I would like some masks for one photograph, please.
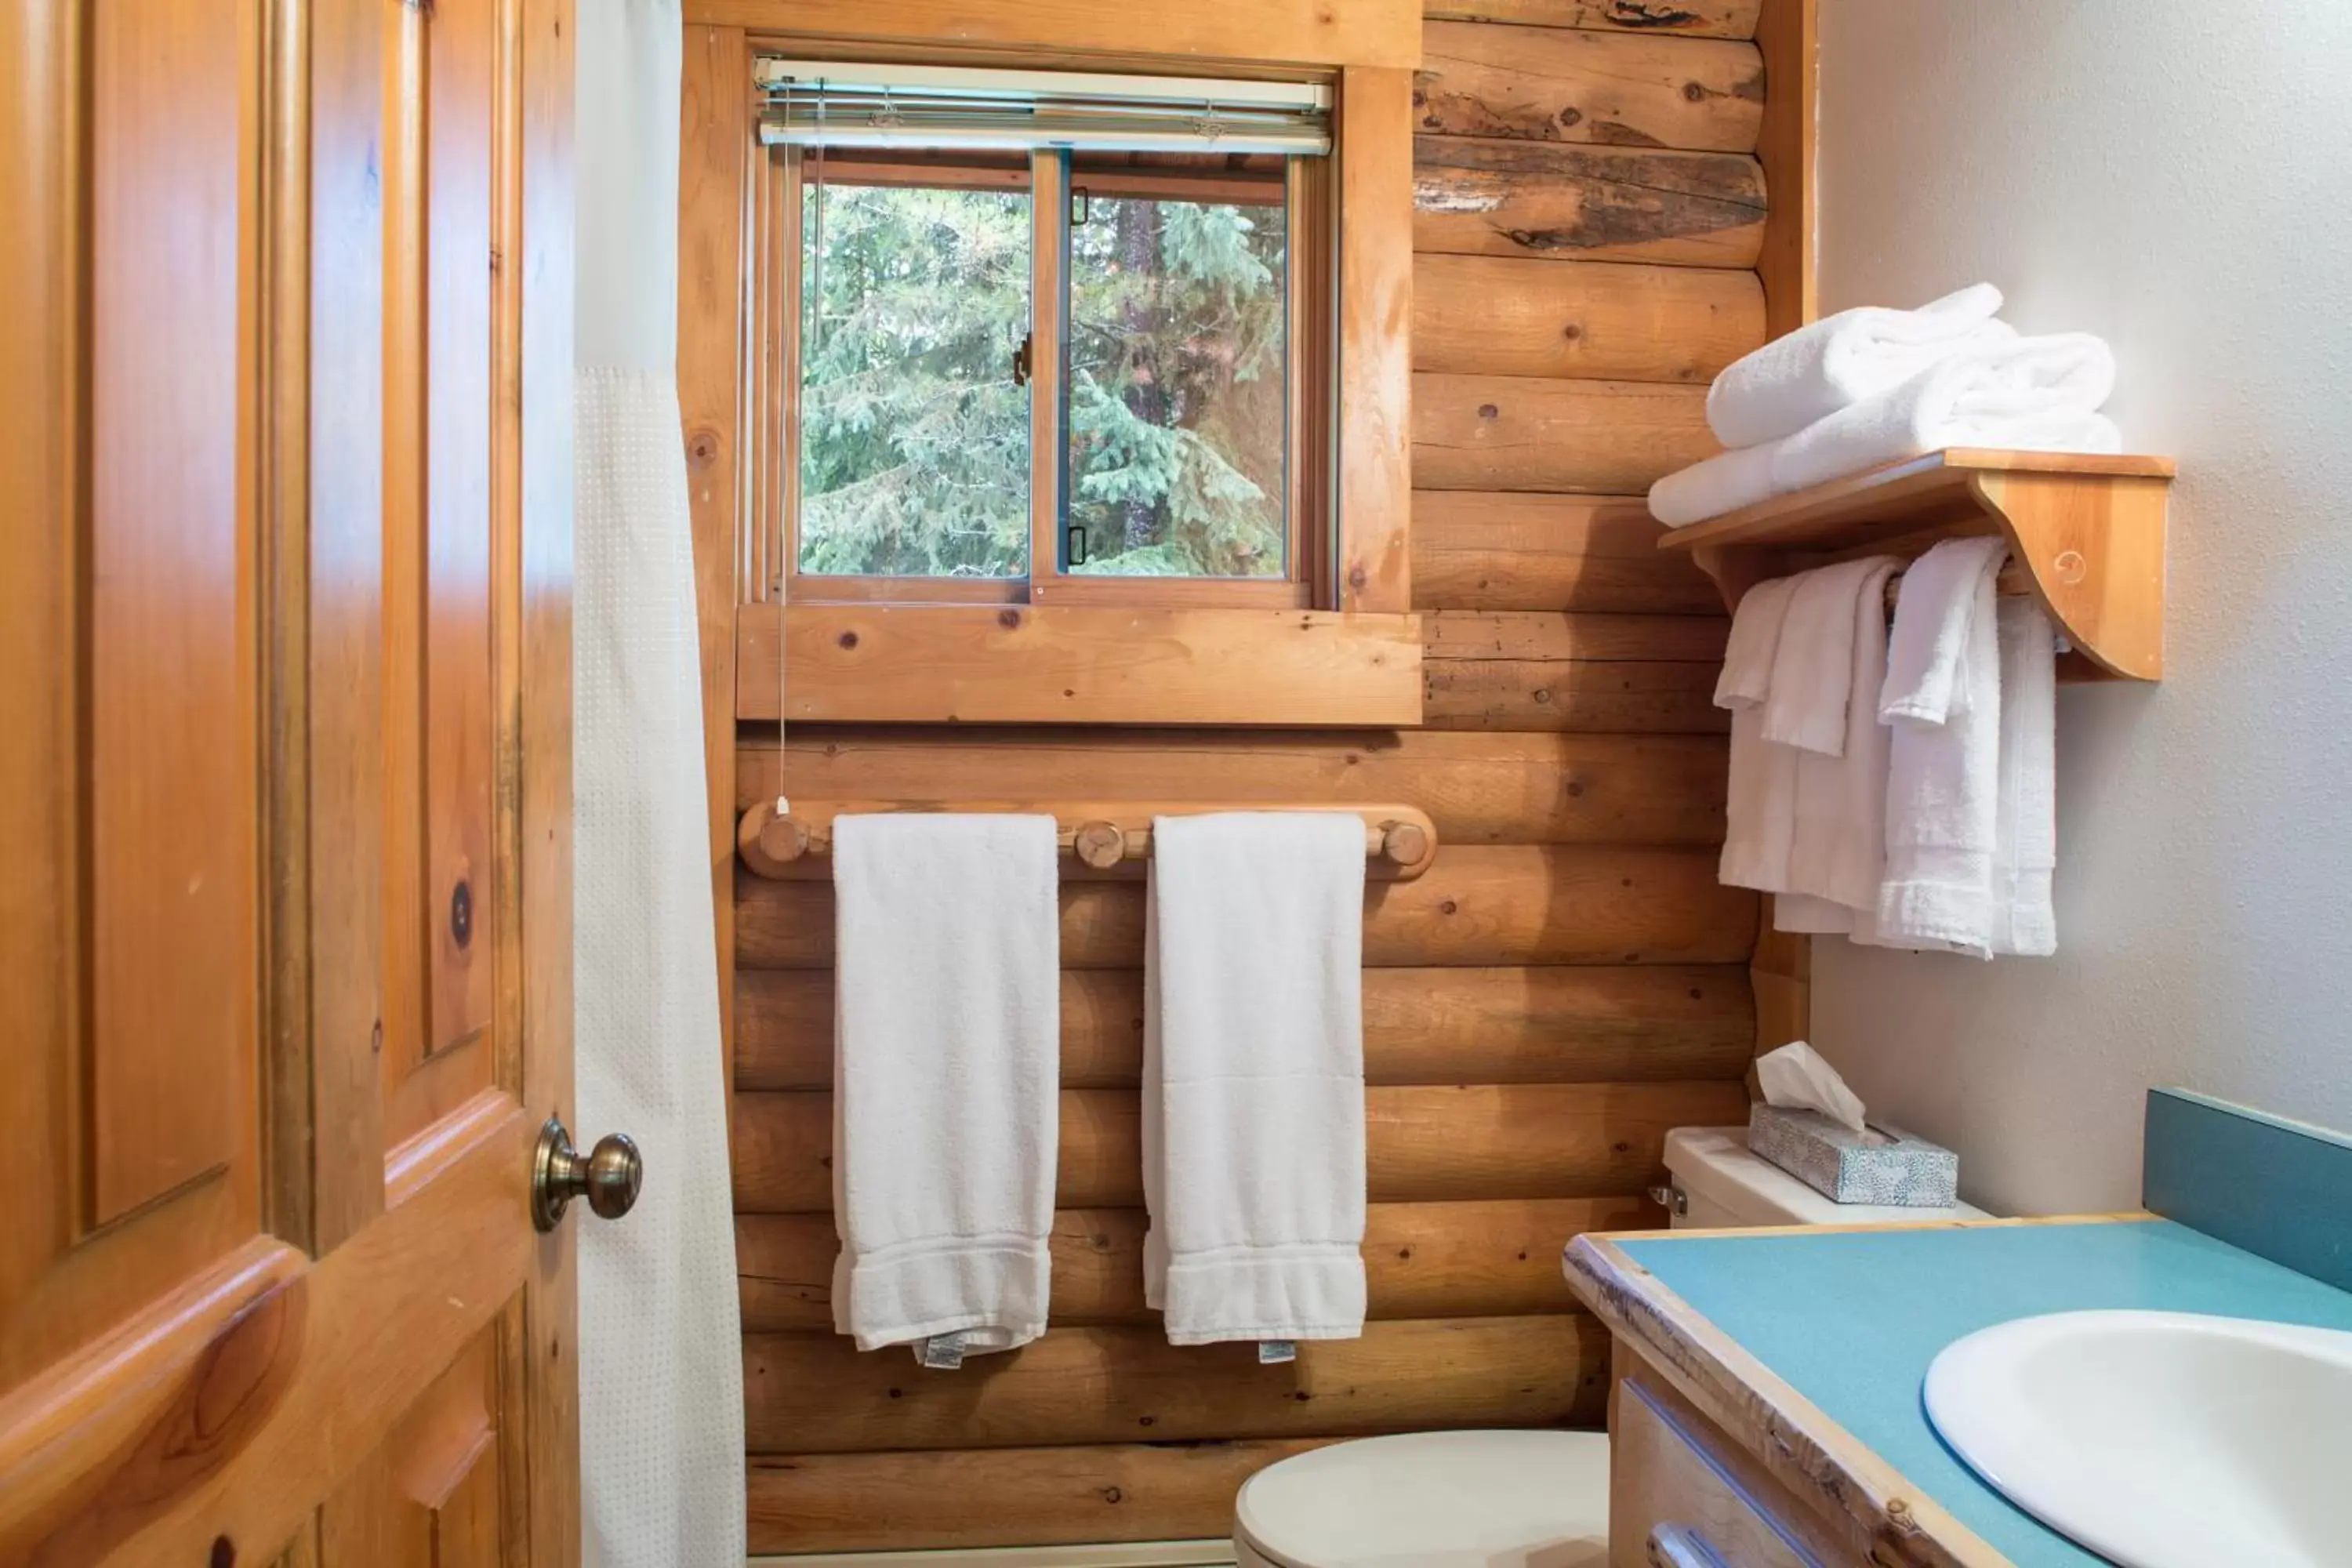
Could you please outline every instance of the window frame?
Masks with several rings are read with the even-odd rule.
[[[827,183],[1028,190],[1032,204],[1029,572],[1019,578],[940,577],[806,573],[800,568],[800,331],[803,265],[803,195],[814,160],[803,147],[752,147],[755,197],[745,285],[778,341],[760,355],[745,436],[751,522],[763,536],[750,552],[767,565],[750,596],[804,605],[931,604],[1281,610],[1338,607],[1335,560],[1338,421],[1336,156],[1288,158],[1285,171],[1286,424],[1284,575],[1252,578],[1072,574],[1062,565],[1066,523],[1068,259],[1066,227],[1072,195],[1069,155],[1055,149],[1031,152],[1025,172],[977,158],[955,161],[834,149],[824,155]],[[1139,170],[1133,195],[1181,184],[1182,176]],[[1090,171],[1086,188],[1109,197],[1129,188]]]

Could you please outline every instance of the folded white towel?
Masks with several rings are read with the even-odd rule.
[[[1785,890],[1793,830],[1797,752],[1764,739],[1764,711],[1781,634],[1797,580],[1783,578],[1759,583],[1742,596],[1735,614],[1714,701],[1732,712],[1726,840],[1719,862],[1719,881],[1773,892]]]
[[[1145,1258],[1146,1301],[1162,1309],[1171,1343],[1356,1338],[1364,1321],[1365,1131],[1360,1011],[1364,834],[1358,816],[1326,813],[1235,813],[1156,818],[1147,924],[1142,1161],[1150,1219]]]
[[[1648,490],[1648,508],[1658,521],[1669,527],[1679,527],[1727,513],[1767,500],[1780,492],[1773,475],[1774,445],[1729,449],[1658,479]]]
[[[1707,421],[1718,439],[1733,448],[1760,445],[1793,433],[1844,406],[1891,388],[1953,353],[2013,339],[2015,331],[1994,318],[2003,299],[1991,284],[1976,284],[1913,310],[1864,307],[1838,312],[1777,339],[1735,362],[1716,378],[1707,399]]]
[[[2005,596],[1998,605],[2000,680],[2000,731],[1998,820],[1992,881],[1990,947],[1995,953],[2042,956],[2055,952],[2056,937],[2052,886],[2056,849],[2054,817],[2054,729],[2055,678],[2054,635],[2049,617],[2035,599]]]
[[[2119,452],[2122,437],[2111,421],[2095,412],[2114,390],[2115,363],[2106,343],[2091,334],[2065,332],[1955,354],[1899,385],[1828,416],[1772,447],[1772,483],[1785,493],[1948,447],[1980,446],[2018,449]]]
[[[1916,561],[1902,579],[1878,713],[1891,728],[1885,830],[1886,862],[1878,901],[1877,937],[1885,945],[1947,948],[1990,956],[1992,868],[1996,845],[2001,700],[1994,578],[2008,547],[1999,537],[1941,542]]]
[[[964,1352],[1012,1349],[1037,1336],[1045,1323],[1058,1124],[1059,1001],[1056,826],[1051,816],[909,815],[845,816],[833,824],[836,902],[835,1215],[844,1247],[835,1271],[835,1325],[866,1350],[961,1333]]]
[[[2095,412],[2113,390],[2114,357],[2103,340],[2071,332],[1963,349],[1895,387],[1834,411],[1795,433],[1760,446],[1729,450],[1659,479],[1649,490],[1650,511],[1663,523],[1675,528],[1716,517],[1780,495],[1953,446],[2104,453],[2122,450],[2122,437],[2113,422]]]
[[[1890,731],[1879,720],[1878,704],[1887,663],[1885,584],[1901,562],[1881,555],[1823,569],[1808,576],[1835,584],[1833,612],[1843,616],[1847,633],[1842,644],[1847,666],[1835,689],[1848,695],[1839,705],[1842,745],[1834,756],[1815,746],[1798,758],[1788,886],[1799,898],[1776,900],[1775,921],[1779,930],[1868,933],[1874,928],[1885,864],[1885,827]],[[1801,587],[1790,609],[1791,625],[1805,609],[1807,595]],[[1779,698],[1778,668],[1773,699]]]

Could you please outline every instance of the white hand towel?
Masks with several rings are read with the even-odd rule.
[[[2025,597],[2005,597],[1997,605],[2000,678],[2000,733],[1998,820],[1991,896],[1991,947],[1994,953],[2041,956],[2055,952],[2056,936],[2052,886],[2055,861],[2054,789],[2055,658],[2053,628],[2038,601]]]
[[[1874,926],[1885,863],[1885,814],[1889,766],[1889,729],[1880,721],[1878,705],[1887,664],[1885,584],[1901,562],[1880,555],[1834,566],[1811,575],[1838,584],[1836,610],[1845,617],[1845,675],[1835,686],[1847,696],[1839,707],[1843,745],[1833,757],[1814,747],[1798,757],[1789,887],[1801,897],[1776,900],[1775,923],[1780,930],[1853,933]],[[1805,605],[1801,588],[1790,612],[1792,624]],[[1774,699],[1779,699],[1779,668],[1776,664]]]
[[[1876,582],[1883,595],[1885,579],[1896,563],[1892,557],[1870,557],[1797,574],[1776,649],[1764,710],[1763,734],[1766,740],[1831,758],[1842,758],[1847,746],[1849,695],[1853,689],[1858,623],[1857,598],[1866,579]]]
[[[1050,816],[880,814],[842,816],[833,824],[836,907],[835,1218],[844,1246],[835,1274],[835,1324],[864,1351],[962,1332],[966,1352],[1014,1348],[1038,1336],[1045,1322],[1058,1127],[1059,1003],[1056,823]]]
[[[1760,582],[1743,595],[1735,614],[1714,701],[1732,713],[1726,840],[1719,862],[1719,880],[1726,885],[1785,891],[1794,823],[1797,752],[1764,739],[1764,710],[1785,619],[1796,584],[1792,577]]]
[[[1716,378],[1707,399],[1707,419],[1717,438],[1732,448],[1756,446],[1785,437],[1850,404],[1881,393],[1958,351],[1999,343],[2015,337],[2014,330],[1995,319],[2003,297],[1991,284],[1976,284],[1911,310],[1864,306],[1833,314],[1775,340],[1731,364]]]
[[[1769,445],[1731,449],[1660,478],[1648,491],[1648,508],[1658,521],[1671,528],[1716,517],[1769,499],[1779,492],[1772,468],[1774,447]]]
[[[1356,816],[1321,813],[1236,813],[1156,818],[1147,924],[1143,1156],[1149,1222],[1145,1262],[1147,1302],[1162,1310],[1171,1343],[1354,1338],[1364,1321],[1365,1131],[1360,1010],[1364,828]]]
[[[2068,333],[2019,339],[2011,343],[1958,353],[1885,392],[1832,413],[1772,446],[1771,469],[1775,489],[1786,493],[1948,447],[1975,446],[2022,449],[2107,452],[2121,451],[2121,436],[2112,422],[2095,413],[2114,389],[2115,363],[2106,343],[2091,334]]]
[[[1877,939],[1885,945],[1942,947],[1990,956],[1999,784],[2000,691],[1994,577],[2008,548],[1999,537],[1944,541],[1916,561],[1902,579],[1878,716],[1891,727],[1885,831],[1886,863],[1878,900]]]

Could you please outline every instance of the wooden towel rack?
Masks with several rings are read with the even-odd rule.
[[[2074,649],[2060,665],[2060,679],[2160,679],[2163,668],[2166,511],[2174,465],[2167,458],[1952,448],[1865,472],[1668,531],[1659,541],[1661,550],[1686,552],[1714,578],[1730,607],[1757,582],[1838,559],[1885,552],[1911,559],[1942,538],[1997,534],[2008,540],[2014,560],[2000,587],[2037,598]]]
[[[761,801],[745,811],[739,821],[738,847],[742,863],[754,874],[777,880],[829,879],[833,823],[837,816],[877,813],[1007,813],[1053,816],[1058,824],[1058,842],[1068,856],[1063,874],[1073,877],[1141,878],[1150,856],[1153,817],[1226,811],[1336,811],[1355,815],[1363,820],[1369,878],[1399,880],[1418,877],[1434,858],[1438,838],[1427,813],[1404,805],[1317,805],[1256,803],[1217,805],[1174,803],[840,802],[795,799],[785,816],[777,814],[774,801]]]

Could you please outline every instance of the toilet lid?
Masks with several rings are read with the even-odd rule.
[[[1236,1535],[1262,1556],[1292,1568],[1361,1568],[1410,1564],[1441,1568],[1602,1568],[1607,1542],[1608,1447],[1604,1433],[1494,1430],[1417,1434],[1341,1442],[1288,1458],[1262,1470],[1244,1486],[1236,1500]]]

